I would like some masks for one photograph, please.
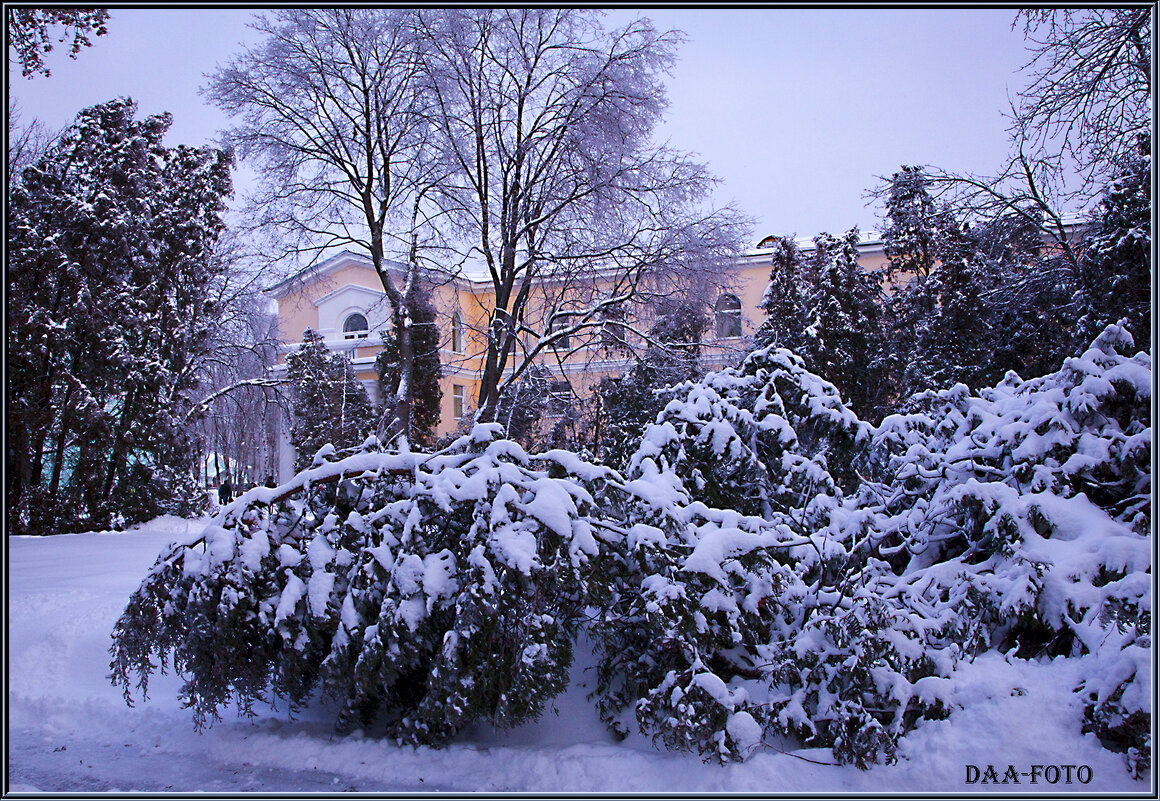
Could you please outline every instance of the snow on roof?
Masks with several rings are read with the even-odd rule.
[[[756,245],[745,252],[745,256],[765,255],[772,251],[773,240],[781,237],[772,234],[762,238]],[[873,247],[882,244],[882,237],[879,232],[871,230],[859,232],[859,247]],[[794,237],[793,241],[801,252],[813,252],[816,248],[814,237]]]
[[[347,266],[358,265],[373,269],[371,259],[364,254],[344,250],[322,261],[310,264],[264,290],[276,298],[280,298],[306,283],[331,274]],[[406,265],[401,262],[389,259],[384,259],[389,271],[401,273],[406,270]]]

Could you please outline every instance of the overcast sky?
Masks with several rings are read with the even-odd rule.
[[[662,134],[674,147],[697,154],[722,181],[716,199],[733,203],[755,219],[754,242],[768,234],[814,235],[820,231],[841,232],[854,225],[870,230],[879,226],[878,209],[866,206],[865,192],[903,164],[931,164],[954,170],[987,173],[998,168],[1008,148],[1002,111],[1024,82],[1018,70],[1028,60],[1021,29],[1011,30],[1015,11],[984,9],[919,10],[658,9],[609,11],[608,25],[619,25],[638,15],[650,17],[659,28],[684,30],[688,37],[669,85],[670,110]],[[196,145],[210,141],[229,122],[220,111],[204,104],[198,92],[208,74],[254,36],[245,26],[251,13],[243,10],[113,9],[106,34],[70,61],[60,47],[46,59],[53,75],[24,80],[10,65],[9,86],[26,122],[36,117],[55,130],[66,126],[81,108],[122,95],[137,100],[141,116],[168,110],[175,118],[166,142]]]

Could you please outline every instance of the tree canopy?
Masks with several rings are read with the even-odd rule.
[[[8,469],[9,530],[40,533],[108,526],[119,518],[135,523],[165,512],[192,511],[195,493],[185,414],[193,405],[199,354],[206,349],[216,310],[204,291],[222,265],[212,254],[224,226],[225,198],[231,190],[229,155],[213,148],[165,147],[161,141],[172,120],[166,114],[135,120],[136,104],[123,98],[86,109],[41,158],[25,170],[11,193],[8,220]]]

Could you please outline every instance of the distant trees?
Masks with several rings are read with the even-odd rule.
[[[1146,351],[1151,348],[1151,277],[1153,268],[1151,257],[1153,210],[1151,193],[1152,179],[1150,143],[1142,137],[1137,154],[1124,159],[1122,167],[1105,186],[1091,217],[1090,228],[1080,265],[1081,321],[1077,335],[1082,338],[1093,335],[1121,318],[1126,319],[1137,344]]]
[[[808,327],[809,337],[800,349],[807,367],[833,383],[856,411],[863,416],[871,416],[883,388],[884,372],[880,357],[883,334],[883,293],[880,274],[863,270],[858,261],[859,231],[852,229],[839,238],[824,233],[816,237],[811,269],[815,282],[807,299],[810,314]]]
[[[972,230],[962,225],[947,203],[935,201],[930,192],[930,181],[922,167],[903,167],[884,188],[886,225],[882,236],[888,272],[897,282],[883,311],[888,327],[881,350],[889,374],[881,380],[891,385],[886,402],[877,411],[883,412],[924,388],[949,386],[959,381],[975,387],[1002,376],[994,374],[996,310],[984,304],[983,294],[995,288],[1002,259],[1009,258],[1002,248],[989,247],[988,239],[999,225]],[[1037,251],[1036,242],[1025,242],[1018,252],[1018,258]]]
[[[938,197],[939,179],[932,179],[923,167],[905,167],[882,186],[877,194],[885,199],[886,222],[882,239],[893,284],[883,309],[887,330],[880,344],[886,392],[873,416],[895,411],[917,392],[961,383],[976,389],[998,381],[1009,369],[1027,378],[1044,374],[1079,346],[1076,325],[1082,300],[1076,274],[1084,238],[1080,230],[1059,220],[1060,235],[1070,238],[1067,252],[1056,247],[1057,238],[1046,235],[1039,215],[1018,209],[1005,212],[995,206],[985,215],[978,214],[979,207],[959,198]]]
[[[1145,133],[1151,129],[1151,15],[1146,9],[1068,9],[1019,12],[1033,57],[1024,69],[1032,80],[1012,108],[1011,157],[995,176],[962,175],[931,167],[904,167],[872,193],[885,204],[884,247],[897,284],[888,306],[891,334],[887,348],[895,402],[901,403],[920,390],[963,382],[974,388],[987,386],[1011,369],[1026,379],[1044,374],[1081,349],[1109,325],[1125,319],[1138,345],[1150,346],[1150,148]]]
[[[200,360],[200,400],[186,416],[202,456],[202,479],[207,486],[228,475],[236,487],[278,475],[277,436],[278,419],[289,412],[288,380],[269,373],[277,358],[277,322],[261,292],[260,268],[233,235],[228,234],[221,239],[216,257],[223,262],[220,273],[205,289],[218,312],[208,348]]]
[[[88,108],[23,174],[11,193],[7,223],[9,284],[6,310],[8,371],[7,490],[9,531],[40,533],[106,527],[122,518],[129,524],[167,512],[189,512],[195,502],[191,443],[183,421],[194,400],[198,356],[206,349],[216,310],[204,291],[221,266],[211,255],[223,228],[224,199],[231,190],[229,155],[213,148],[164,147],[161,140],[171,121],[167,114],[134,120],[135,104],[123,99]]]
[[[30,78],[38,74],[48,77],[51,71],[44,65],[44,55],[54,49],[55,28],[63,27],[63,33],[55,41],[62,44],[70,39],[69,56],[74,59],[81,49],[91,45],[89,34],[99,36],[107,34],[105,23],[110,13],[105,9],[59,8],[26,8],[14,7],[6,9],[9,46],[14,49],[24,77]]]
[[[855,227],[839,238],[824,232],[815,237],[813,253],[806,257],[791,238],[774,238],[770,277],[761,305],[768,315],[754,336],[756,349],[772,346],[792,349],[804,359],[808,368],[833,383],[861,416],[872,417],[887,394],[885,357],[886,309],[881,274],[865,271],[858,262],[860,234]]]

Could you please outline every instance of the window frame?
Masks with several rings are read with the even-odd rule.
[[[568,328],[572,326],[574,321],[579,315],[574,312],[561,311],[552,315],[550,319],[547,333],[550,336],[562,329]],[[571,334],[565,334],[551,343],[552,349],[567,351],[571,350]]]
[[[348,314],[344,319],[342,328],[342,332],[344,340],[350,340],[365,339],[369,337],[370,329],[369,321],[364,313],[356,310]],[[351,322],[355,317],[360,317],[365,325],[365,328],[357,329],[349,327]]]
[[[455,353],[465,353],[466,349],[466,337],[465,322],[461,311],[457,309],[453,314],[451,320],[451,351]]]
[[[725,292],[720,294],[714,306],[714,326],[717,339],[732,339],[739,338],[743,335],[742,304],[740,298],[732,293]]]
[[[452,384],[452,416],[454,420],[463,420],[466,416],[466,385],[460,384]]]
[[[600,334],[600,345],[606,352],[631,352],[631,347],[629,343],[629,330],[624,309],[618,305],[604,311],[602,315]]]

